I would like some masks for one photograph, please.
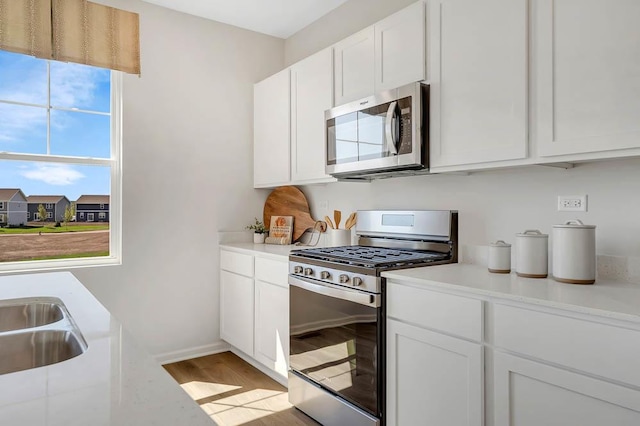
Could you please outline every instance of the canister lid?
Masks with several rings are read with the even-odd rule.
[[[597,227],[594,225],[585,225],[581,220],[575,219],[573,220],[569,220],[562,224],[557,225],[553,225],[553,228],[561,228],[582,229],[594,229]]]
[[[502,240],[499,240],[490,244],[491,247],[511,247],[511,244],[507,243],[506,242]]]
[[[515,235],[518,237],[522,237],[541,238],[548,238],[548,234],[543,234],[538,230],[526,230],[522,233],[519,233]]]

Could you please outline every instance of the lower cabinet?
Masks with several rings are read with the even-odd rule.
[[[483,349],[482,345],[424,329],[395,320],[387,320],[387,426],[437,425],[458,426],[483,426]]]
[[[640,393],[636,390],[566,370],[497,351],[494,352],[494,398],[495,426],[517,426],[565,426],[569,425],[592,426],[612,425],[621,426],[640,426]]]
[[[288,369],[289,339],[289,293],[287,288],[256,279],[255,284],[255,359],[262,363],[282,376],[286,378]]]
[[[220,294],[220,333],[222,339],[268,368],[283,378],[287,378],[289,347],[289,305],[288,276],[288,262],[221,249]]]
[[[248,354],[253,354],[254,344],[254,332],[253,328],[254,318],[254,279],[222,270],[220,276],[221,329],[220,332],[222,339],[244,352]]]

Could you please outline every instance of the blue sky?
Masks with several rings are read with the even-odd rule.
[[[11,188],[21,188],[26,195],[65,195],[73,201],[83,194],[108,194],[110,179],[109,167],[104,167],[0,160],[0,187]],[[110,108],[110,71],[82,65],[51,61],[51,106],[109,113]],[[76,111],[63,111],[52,109],[50,127],[51,154],[109,158],[110,142],[110,117]],[[47,70],[46,61],[23,55],[0,51],[0,100],[47,105]],[[37,154],[46,154],[47,128],[47,109],[9,104],[0,102],[0,151]]]

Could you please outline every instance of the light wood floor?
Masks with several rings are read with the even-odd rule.
[[[319,425],[317,423],[289,404],[287,389],[232,353],[227,352],[165,365],[164,367],[190,396],[221,426],[248,425],[252,426],[293,425]]]

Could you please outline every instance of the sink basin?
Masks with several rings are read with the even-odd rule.
[[[0,304],[0,332],[3,332],[23,329],[37,327],[57,322],[63,319],[64,315],[59,303],[54,298],[49,299],[16,299]]]
[[[49,365],[68,360],[84,353],[87,345],[71,331],[65,330],[41,330],[37,331],[24,332],[0,335],[0,375]]]

